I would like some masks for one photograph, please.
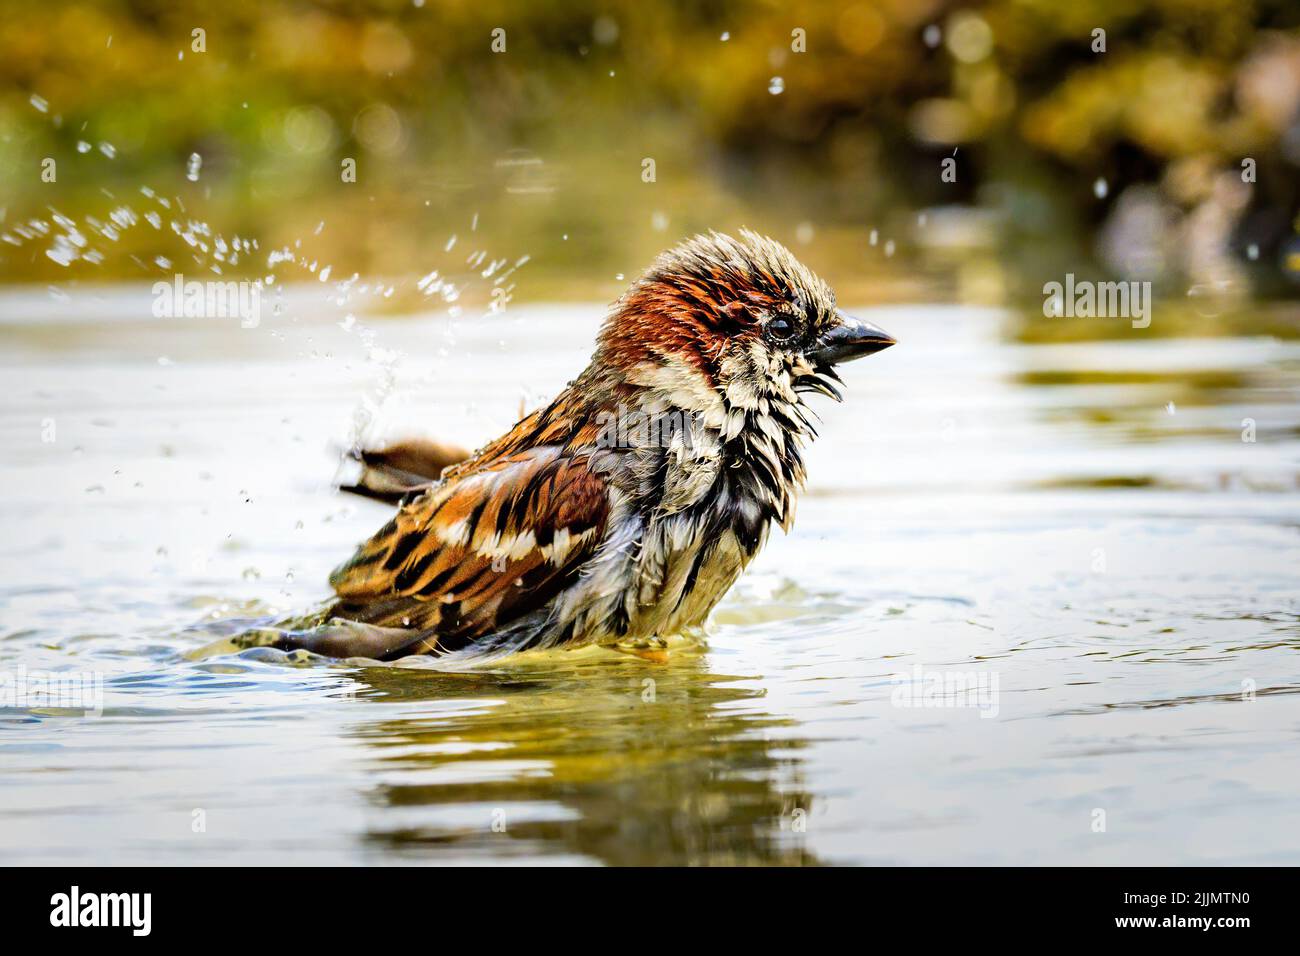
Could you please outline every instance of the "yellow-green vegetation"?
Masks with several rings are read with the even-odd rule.
[[[260,244],[228,272],[258,276],[270,250],[297,243],[337,275],[407,275],[446,266],[445,244],[457,234],[456,257],[481,247],[510,260],[531,256],[520,288],[539,298],[616,295],[655,252],[688,232],[748,224],[796,245],[852,299],[946,298],[993,302],[1038,295],[1042,283],[1067,271],[1100,277],[1129,261],[1126,202],[1163,218],[1165,243],[1151,269],[1169,296],[1202,281],[1230,282],[1252,294],[1295,294],[1286,265],[1295,250],[1300,154],[1300,7],[1287,0],[1000,0],[974,4],[927,0],[809,4],[612,0],[534,4],[476,0],[338,2],[139,0],[46,4],[0,3],[0,234],[54,214],[103,222],[122,203],[144,212],[141,185],[173,201],[157,230],[139,222],[99,246],[103,257],[62,265],[45,255],[49,237],[0,243],[0,279],[49,282],[154,277],[187,254],[169,220],[191,218]],[[1244,157],[1254,161],[1254,180],[1239,189]],[[45,159],[57,164],[53,182],[41,178]],[[355,182],[343,181],[345,161],[355,161]]]

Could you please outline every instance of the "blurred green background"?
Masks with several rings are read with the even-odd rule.
[[[1293,0],[1001,0],[977,4],[922,0],[822,4],[612,0],[533,4],[475,0],[340,2],[145,0],[37,3],[4,0],[0,19],[0,281],[55,284],[161,277],[188,263],[196,241],[256,239],[257,252],[223,256],[223,275],[264,275],[268,251],[292,245],[341,276],[412,276],[438,265],[453,234],[513,263],[528,255],[517,290],[528,298],[614,297],[657,251],[694,231],[748,225],[784,240],[837,285],[844,301],[1042,302],[1041,285],[1065,274],[1150,279],[1167,298],[1209,291],[1217,301],[1284,301],[1300,292],[1300,5]],[[82,240],[49,252],[69,220]],[[356,182],[340,177],[346,159],[356,161]],[[44,159],[54,159],[55,181],[43,181]]]

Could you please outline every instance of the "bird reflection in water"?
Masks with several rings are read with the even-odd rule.
[[[365,839],[384,855],[444,861],[509,857],[632,865],[699,864],[818,864],[805,848],[801,831],[816,804],[803,779],[801,751],[809,745],[793,720],[773,716],[762,708],[763,691],[747,678],[711,673],[703,650],[692,646],[675,650],[668,664],[656,667],[601,651],[551,652],[485,673],[449,674],[378,666],[356,672],[358,699],[380,707],[379,714],[367,708],[349,733],[372,748],[367,773],[375,783],[366,796],[377,811],[370,819]]]

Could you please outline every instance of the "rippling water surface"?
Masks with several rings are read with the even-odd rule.
[[[0,709],[0,859],[7,863],[292,863],[538,861],[589,864],[781,863],[1300,863],[1300,510],[1300,346],[1262,336],[1017,345],[1002,314],[948,306],[871,312],[902,344],[847,368],[847,403],[821,401],[824,423],[793,534],[778,534],[717,612],[706,642],[677,644],[665,665],[600,650],[525,656],[474,675],[288,659],[276,652],[202,653],[225,621],[307,609],[325,597],[327,570],[387,519],[388,508],[333,493],[339,448],[360,431],[423,432],[472,445],[494,435],[581,370],[602,308],[596,305],[526,308],[452,325],[437,316],[337,322],[330,310],[292,309],[245,330],[234,320],[146,320],[149,294],[84,290],[64,303],[33,292],[0,295],[0,526],[0,673],[28,679],[47,671],[102,679],[102,714],[10,697]],[[989,693],[961,696],[956,680]]]

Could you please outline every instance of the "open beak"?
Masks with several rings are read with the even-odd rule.
[[[837,311],[837,323],[823,334],[809,354],[821,366],[832,366],[883,350],[896,343],[894,338],[875,325]]]

